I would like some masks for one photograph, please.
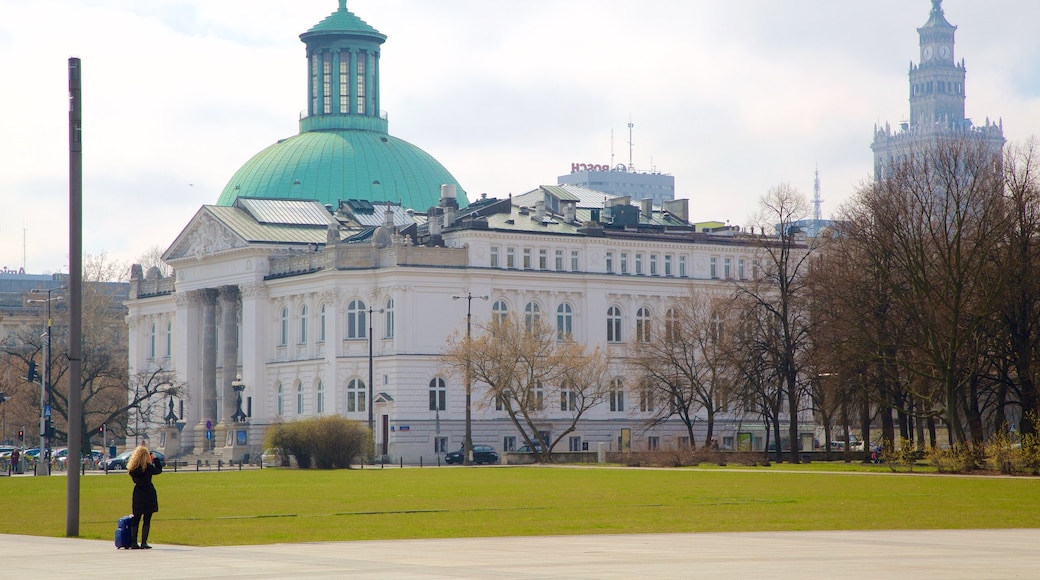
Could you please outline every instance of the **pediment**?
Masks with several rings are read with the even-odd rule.
[[[163,258],[167,261],[171,261],[188,258],[199,260],[222,252],[248,246],[247,242],[226,224],[211,214],[204,206],[189,223],[166,252]]]

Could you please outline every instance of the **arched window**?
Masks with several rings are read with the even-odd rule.
[[[493,315],[493,320],[500,322],[504,322],[508,315],[508,306],[506,302],[502,300],[497,300],[493,305],[492,311]]]
[[[641,307],[637,310],[636,319],[636,338],[639,342],[646,343],[650,342],[650,330],[651,312],[649,308],[645,307]]]
[[[155,358],[156,354],[156,326],[153,322],[150,327],[149,336],[148,358]]]
[[[665,319],[665,341],[669,343],[673,343],[678,341],[680,337],[679,330],[679,322],[678,315],[674,309],[670,309],[666,312]]]
[[[324,413],[325,409],[325,393],[323,381],[319,381],[317,386],[316,397],[316,410],[319,415]]]
[[[568,340],[572,337],[573,331],[573,309],[571,305],[567,303],[563,303],[558,306],[556,319],[557,335],[557,340]]]
[[[429,409],[442,411],[446,410],[446,388],[445,381],[441,378],[437,377],[430,381],[429,386]]]
[[[327,308],[325,304],[322,304],[320,308],[319,334],[318,341],[320,343],[324,343],[326,339],[326,316]]]
[[[607,341],[611,343],[619,343],[622,339],[621,328],[622,330],[622,324],[621,309],[617,306],[612,306],[608,309],[607,316]]]
[[[303,415],[304,403],[304,393],[302,383],[298,382],[296,385],[296,415]]]
[[[286,346],[288,342],[289,322],[289,312],[287,307],[282,307],[280,314],[280,323],[279,342],[279,346]]]
[[[308,306],[303,305],[300,312],[299,344],[306,344],[308,340]]]
[[[276,403],[276,415],[280,416],[284,416],[284,387],[280,382],[277,388]]]
[[[394,302],[393,298],[389,298],[386,303],[384,311],[385,313],[384,317],[385,325],[384,338],[394,338]]]
[[[624,393],[622,380],[619,376],[612,381],[609,393],[610,407],[610,411],[615,412],[624,412]]]
[[[364,302],[360,300],[353,300],[349,302],[347,309],[347,339],[363,339],[367,338],[366,323],[366,306]]]
[[[166,327],[165,354],[166,358],[172,357],[172,342],[173,338],[172,329],[172,322],[167,322]]]
[[[346,390],[346,412],[350,413],[357,412],[362,412],[367,410],[366,403],[366,384],[361,380],[356,378],[349,381]]]
[[[540,322],[540,307],[538,303],[534,302],[529,302],[525,307],[525,327],[530,330],[536,327]]]

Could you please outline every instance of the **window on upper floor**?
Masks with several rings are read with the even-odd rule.
[[[564,251],[561,249],[556,249],[555,252],[555,258],[554,269],[557,271],[564,271]]]
[[[347,329],[346,337],[349,339],[363,339],[367,338],[367,328],[366,321],[367,307],[363,301],[355,299],[349,302],[347,308]]]
[[[287,346],[288,342],[289,326],[289,311],[287,307],[283,307],[280,312],[279,346]]]
[[[490,249],[490,268],[499,268],[499,246],[492,246]]]
[[[304,305],[300,309],[299,331],[298,344],[306,344],[308,340],[308,307]]]
[[[557,313],[557,340],[567,340],[571,339],[573,332],[573,307],[568,303],[562,303],[558,306]]]
[[[508,315],[508,304],[503,300],[498,300],[493,304],[492,311],[493,320],[500,322],[504,322]]]
[[[548,249],[539,249],[538,266],[538,270],[548,270]]]
[[[444,380],[438,377],[430,381],[429,386],[429,410],[440,411],[446,410],[446,385]]]
[[[393,298],[388,298],[384,307],[384,338],[393,338],[394,336],[395,319],[394,310],[394,302]]]
[[[606,272],[612,274],[614,273],[614,251],[607,251],[605,257]]]
[[[571,260],[570,271],[574,272],[578,272],[580,268],[579,259],[580,255],[578,250],[572,250],[570,254]]]
[[[529,302],[525,307],[525,327],[529,330],[535,329],[540,322],[540,305],[535,302]]]
[[[607,316],[607,342],[614,343],[620,343],[622,340],[622,320],[621,309],[617,306],[612,306],[608,309]]]

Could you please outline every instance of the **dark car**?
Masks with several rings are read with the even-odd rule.
[[[126,465],[134,450],[127,450],[113,458],[107,460],[105,469],[112,470],[126,469]],[[154,456],[159,461],[162,466],[165,462],[165,457],[161,452],[153,451]]]
[[[473,463],[478,464],[492,464],[498,462],[499,456],[493,447],[484,445],[473,445]],[[447,453],[445,456],[445,462],[449,464],[463,464],[465,455],[463,445],[459,450]]]

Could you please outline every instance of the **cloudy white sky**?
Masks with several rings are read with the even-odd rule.
[[[785,181],[811,196],[814,169],[819,166],[826,217],[870,176],[872,127],[908,117],[907,69],[918,53],[916,28],[927,21],[931,0],[710,0],[349,0],[347,8],[389,37],[382,51],[382,106],[389,116],[391,132],[439,158],[471,195],[503,196],[553,182],[575,162],[602,163],[628,161],[628,121],[634,122],[633,164],[675,175],[677,196],[691,199],[692,219],[745,223],[763,192]],[[336,9],[338,0],[0,0],[0,266],[42,273],[68,270],[67,58],[83,59],[85,252],[130,261],[157,245],[165,249],[201,205],[214,203],[232,173],[260,149],[298,132],[297,117],[305,107],[306,68],[301,34]],[[947,19],[958,27],[956,57],[967,65],[967,114],[978,124],[1001,118],[1009,141],[1021,142],[1040,132],[1040,44],[1034,32],[1040,9],[1036,0],[944,0]]]

